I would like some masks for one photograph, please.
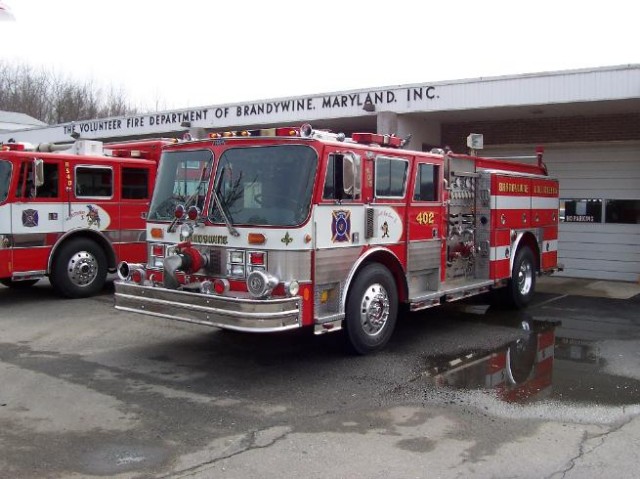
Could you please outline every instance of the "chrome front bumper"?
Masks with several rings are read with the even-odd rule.
[[[161,287],[142,286],[137,284],[123,281],[115,281],[115,309],[208,326],[247,332],[277,332],[300,328],[302,324],[301,297],[256,300],[248,298],[211,295],[168,289]]]

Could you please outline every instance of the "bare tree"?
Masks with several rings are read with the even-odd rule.
[[[47,123],[52,124],[112,116],[119,116],[138,113],[137,109],[130,104],[122,88],[117,90],[112,87],[106,91],[96,85],[91,81],[79,82],[66,78],[55,72],[44,68],[37,70],[27,64],[11,64],[0,60],[0,110],[12,111],[24,113]]]

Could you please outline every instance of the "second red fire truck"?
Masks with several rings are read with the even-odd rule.
[[[383,348],[393,332],[401,303],[415,311],[500,288],[505,302],[523,308],[533,297],[537,275],[557,270],[558,182],[548,175],[539,151],[537,165],[437,151],[425,152],[404,150],[401,137],[355,132],[352,137],[301,127],[212,134],[210,138],[178,143],[164,149],[147,223],[148,257],[146,264],[123,263],[119,267],[120,281],[116,281],[116,309],[245,332],[273,332],[309,327],[320,333],[344,329],[354,351],[363,354]]]
[[[79,140],[71,145],[8,143],[0,146],[0,283],[11,288],[28,287],[47,275],[52,285],[61,295],[74,298],[90,296],[101,290],[109,271],[113,272],[120,261],[144,261],[146,257],[145,220],[162,146],[169,144],[172,140],[147,140],[108,144],[87,140]]]

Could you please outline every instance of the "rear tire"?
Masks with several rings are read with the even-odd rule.
[[[390,339],[396,325],[398,308],[398,297],[395,281],[388,269],[381,265],[376,263],[365,266],[358,274],[351,287],[347,298],[345,323],[346,327],[346,337],[349,349],[358,354],[364,355],[382,349]]]
[[[107,274],[107,260],[104,250],[95,242],[86,238],[75,238],[62,245],[56,254],[50,277],[51,285],[63,296],[70,298],[80,298],[95,295],[103,288]]]
[[[506,362],[506,368],[508,379],[511,384],[516,385],[523,383],[529,379],[534,368],[537,354],[538,342],[537,332],[532,329],[529,321],[521,321],[521,328],[527,332],[527,337],[519,339],[510,345],[507,351]]]
[[[533,253],[529,247],[523,246],[517,251],[513,265],[511,279],[507,287],[506,296],[507,302],[509,306],[519,309],[526,307],[531,301],[535,293],[536,273],[536,264]]]

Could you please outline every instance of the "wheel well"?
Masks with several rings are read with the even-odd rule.
[[[79,231],[68,234],[59,239],[54,247],[51,255],[50,256],[47,273],[51,272],[52,265],[61,246],[74,239],[83,238],[93,241],[99,245],[106,254],[108,265],[108,270],[111,272],[115,271],[116,265],[116,255],[112,245],[108,239],[102,235],[88,230],[82,230],[84,231]]]
[[[357,268],[353,275],[353,279],[366,266],[373,263],[377,263],[383,265],[390,271],[394,278],[398,293],[398,298],[399,302],[406,302],[408,295],[408,286],[406,280],[406,276],[400,263],[394,255],[387,251],[381,250],[370,254]]]
[[[534,235],[530,232],[525,232],[521,238],[517,247],[518,251],[522,247],[526,246],[532,251],[536,264],[536,271],[539,271],[540,267],[540,251],[538,243]]]

